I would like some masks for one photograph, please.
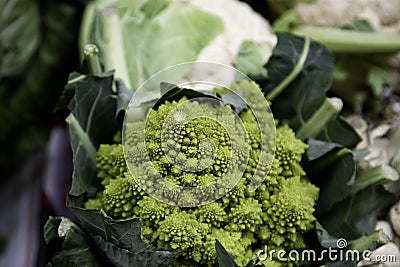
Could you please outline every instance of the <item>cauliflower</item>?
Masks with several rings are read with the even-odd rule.
[[[203,11],[217,16],[222,20],[224,27],[223,31],[205,47],[200,52],[197,57],[196,61],[209,61],[235,67],[238,53],[243,42],[250,41],[259,44],[263,44],[269,47],[271,52],[277,41],[276,35],[272,34],[270,24],[259,14],[254,11],[246,3],[235,0],[175,0],[187,3]],[[206,77],[202,72],[207,71],[208,80],[223,84],[230,84],[225,81],[232,81],[234,73],[227,73],[220,70],[202,70],[199,66],[195,66],[189,76],[189,81],[198,80],[197,77]],[[267,53],[263,61],[266,63],[271,53]]]
[[[351,1],[341,0],[317,0],[312,3],[300,3],[295,7],[296,11],[304,22],[311,25],[328,27],[343,26],[350,23],[356,19],[362,19],[367,20],[376,31],[397,34],[395,33],[400,33],[400,0],[383,1],[381,0],[355,0]]]

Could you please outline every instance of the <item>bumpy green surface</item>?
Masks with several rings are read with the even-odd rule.
[[[315,220],[313,213],[319,190],[308,181],[300,164],[300,160],[307,147],[303,142],[295,138],[294,132],[287,125],[279,126],[276,130],[276,150],[271,169],[260,187],[254,192],[249,192],[248,185],[256,168],[260,152],[260,139],[259,127],[251,111],[245,109],[240,115],[246,129],[251,150],[245,173],[236,186],[225,196],[214,202],[195,208],[183,208],[165,204],[145,194],[139,187],[129,172],[123,160],[123,152],[120,144],[101,145],[98,151],[98,176],[102,179],[105,189],[98,197],[87,202],[87,207],[102,208],[107,214],[116,219],[121,219],[139,216],[143,218],[142,237],[155,247],[178,248],[182,250],[182,258],[178,266],[211,266],[216,263],[215,239],[219,240],[228,251],[233,254],[237,263],[242,266],[246,264],[254,253],[268,245],[268,249],[299,249],[305,247],[303,235],[312,228]],[[168,158],[180,157],[175,149],[167,150],[168,157],[165,156],[160,143],[161,137],[160,127],[167,116],[180,102],[166,102],[157,109],[150,112],[148,126],[155,131],[150,132],[146,139],[149,155],[155,167],[169,181],[180,186],[199,186],[212,182],[220,176],[229,165],[230,141],[226,132],[219,124],[212,120],[204,119],[188,123],[179,131],[173,131],[166,133],[171,143],[178,147],[187,159],[201,159],[203,154],[212,150],[200,151],[198,144],[205,138],[210,138],[216,143],[214,162],[202,171],[197,173],[183,170],[171,164]],[[192,112],[202,112],[213,107],[209,105],[193,102]],[[146,151],[138,151],[129,155],[134,160],[140,161]],[[151,176],[150,169],[143,167],[143,175]],[[279,262],[268,262],[266,266],[279,266]],[[130,145],[135,146],[135,138],[131,136]]]

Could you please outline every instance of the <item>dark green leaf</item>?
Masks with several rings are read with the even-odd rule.
[[[100,236],[104,239],[109,241],[118,246],[135,253],[144,251],[148,249],[150,246],[141,239],[141,225],[139,217],[120,221],[115,221],[101,212],[96,210],[87,210],[82,208],[74,207],[72,209],[74,213],[80,220],[83,227],[88,230],[91,234]]]
[[[241,94],[240,97],[237,93],[229,92],[231,93],[219,94],[221,98],[221,99],[224,104],[228,104],[234,109],[237,114],[240,114],[241,111],[247,107],[247,103],[244,100],[243,96]]]
[[[116,105],[115,95],[112,89],[113,77],[113,73],[110,72],[99,75],[88,75],[83,78],[68,83],[67,87],[74,87],[66,90],[74,90],[75,92],[74,96],[69,103],[68,107],[75,116],[81,126],[88,135],[96,148],[100,144],[108,140],[113,134],[115,129],[114,120]]]
[[[40,1],[36,0],[12,0],[1,2],[0,7],[0,104],[0,144],[2,151],[0,158],[0,166],[3,176],[0,183],[6,181],[22,162],[29,153],[36,153],[45,147],[53,118],[52,112],[66,82],[68,74],[77,63],[78,59],[77,47],[75,42],[78,32],[82,5],[76,1],[62,0],[56,2],[49,0]]]
[[[67,109],[69,104],[74,96],[76,87],[74,86],[69,86],[69,83],[73,83],[80,80],[85,78],[85,75],[81,74],[82,73],[72,72],[74,73],[70,73],[68,80],[69,81],[67,85],[65,86],[61,96],[54,109],[54,112],[61,111],[59,110]]]
[[[72,186],[70,194],[78,196],[86,192],[90,194],[96,193],[100,182],[95,178],[96,166],[96,149],[101,143],[105,143],[112,138],[116,126],[115,117],[116,103],[115,96],[112,90],[113,77],[112,73],[106,73],[99,75],[78,76],[69,82],[65,90],[68,92],[74,92],[73,96],[68,103],[68,108],[72,111],[68,121],[70,126],[70,140],[73,153],[74,162],[79,162],[79,164],[74,164],[74,168]]]
[[[219,267],[237,267],[239,266],[235,263],[234,258],[223,246],[217,239],[215,245],[218,260],[219,264]]]
[[[333,235],[350,240],[357,238],[363,235],[367,235],[373,232],[379,212],[388,205],[394,202],[396,198],[395,198],[394,194],[384,189],[383,186],[371,186],[347,198],[331,208],[330,212],[318,218],[321,224]]]
[[[47,223],[46,222],[46,227],[48,231],[46,241],[50,241],[49,237],[50,238],[63,238],[61,251],[57,252],[54,256],[49,266],[74,266],[97,267],[102,266],[102,265],[96,255],[91,249],[86,239],[87,238],[85,233],[68,219],[56,218],[51,217]],[[69,229],[64,229],[65,236],[59,237],[57,232],[59,227],[63,220],[67,220],[68,226],[64,226]]]
[[[159,108],[157,107],[166,101],[171,101],[175,100],[176,101],[182,98],[182,97],[186,97],[188,99],[192,99],[197,98],[205,100],[210,99],[221,101],[221,99],[214,92],[210,91],[201,91],[190,89],[178,87],[175,85],[169,83],[163,82],[160,85],[160,89],[162,97],[156,100],[156,104],[154,105],[154,109]]]
[[[113,243],[122,247],[126,248],[132,252],[136,253],[145,251],[149,249],[149,245],[141,239],[141,223],[139,218],[135,218],[121,221],[114,221],[110,218],[106,216],[105,221],[107,223],[110,230],[111,237],[114,241]]]
[[[44,238],[47,244],[54,239],[58,237],[58,227],[61,221],[61,218],[58,218],[50,216],[46,223],[44,227]]]
[[[261,84],[262,88],[268,99],[272,100],[272,105],[271,107],[274,117],[282,121],[287,121],[296,132],[303,126],[322,105],[326,99],[326,92],[330,88],[332,80],[334,67],[332,54],[321,44],[302,37],[297,36],[287,33],[278,33],[278,42],[269,61],[265,66],[268,74],[268,79],[257,81]],[[359,142],[360,138],[352,128],[339,116],[329,122],[322,128],[324,129],[317,138],[322,140],[340,144],[349,147],[353,147]]]
[[[353,155],[350,151],[345,148],[339,150],[337,149],[332,150],[328,153],[314,161],[310,162],[307,172],[311,179],[320,189],[320,197],[317,203],[316,214],[318,215],[330,212],[331,208],[337,203],[345,199],[349,194],[351,192],[352,184],[355,178],[356,166]]]
[[[314,139],[309,139],[308,142],[308,146],[309,146],[306,152],[307,160],[312,161],[319,158],[324,155],[336,148],[341,148],[342,146],[338,144]]]
[[[94,240],[96,244],[105,254],[108,260],[116,266],[121,267],[139,266],[148,267],[164,267],[168,266],[172,263],[177,259],[179,255],[179,251],[177,250],[172,251],[159,249],[155,251],[146,251],[135,253],[126,249],[121,248],[111,243],[106,241],[99,236],[95,236]]]
[[[353,240],[350,244],[350,249],[355,250],[362,252],[366,250],[372,250],[376,249],[379,245],[382,245],[387,243],[390,242],[390,238],[384,233],[382,229],[379,230],[367,236],[363,236],[355,240]]]
[[[337,116],[336,120],[332,120],[327,126],[324,131],[318,138],[320,139],[329,141],[334,143],[338,143],[346,147],[352,148],[356,146],[361,140],[360,136],[355,130],[345,119],[340,116]]]

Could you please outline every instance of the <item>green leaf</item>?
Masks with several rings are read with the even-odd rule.
[[[389,192],[382,186],[370,186],[338,203],[327,213],[322,216],[317,216],[321,224],[333,235],[351,240],[374,232],[374,228],[380,211],[395,201],[396,198],[393,193]]]
[[[237,63],[236,68],[243,73],[247,75],[252,79],[265,79],[267,76],[267,70],[263,67],[272,53],[272,48],[270,44],[266,43],[261,44],[257,44],[251,41],[246,41],[242,43],[237,56]]]
[[[217,35],[223,31],[223,24],[220,18],[195,8],[185,3],[172,1],[146,0],[144,1],[126,2],[118,4],[108,4],[108,6],[95,5],[95,10],[93,18],[89,18],[82,38],[88,42],[96,44],[104,58],[104,63],[106,70],[116,69],[116,79],[122,79],[127,87],[135,91],[152,75],[168,67],[185,62],[195,61],[200,51],[214,39]],[[187,73],[176,73],[173,74],[180,78]],[[109,11],[104,13],[105,7]]]
[[[378,185],[382,184],[395,182],[399,179],[399,175],[395,169],[386,164],[381,165],[377,166],[358,171],[356,177],[352,190],[353,193],[360,191],[371,185]]]
[[[258,81],[268,99],[272,100],[272,104],[271,108],[275,118],[282,121],[287,121],[293,129],[297,132],[303,127],[308,127],[307,123],[312,117],[323,105],[327,101],[326,92],[330,88],[332,80],[334,67],[332,54],[321,44],[302,37],[296,36],[289,33],[278,33],[278,42],[271,57],[265,67],[267,69],[268,79]],[[320,133],[315,136],[306,136],[301,138],[313,137],[322,140],[340,144],[350,148],[355,146],[360,140],[360,138],[353,128],[339,116],[336,116],[318,128]]]
[[[316,184],[320,189],[320,196],[317,203],[316,212],[317,216],[323,214],[329,213],[332,207],[337,203],[345,199],[350,194],[355,177],[356,169],[356,164],[352,152],[348,149],[340,145],[331,143],[311,140],[309,143],[309,147],[311,155],[306,155],[312,159],[307,166],[306,171],[312,182]]]
[[[108,142],[112,137],[115,131],[116,126],[115,117],[116,103],[115,96],[112,90],[113,77],[112,73],[106,73],[95,76],[91,75],[84,76],[72,75],[72,79],[67,85],[59,107],[65,106],[66,104],[71,113],[67,121],[69,125],[70,139],[73,155],[74,162],[80,162],[74,165],[72,184],[70,195],[78,196],[86,192],[90,194],[95,194],[99,186],[99,180],[95,178],[96,168],[96,149],[102,143]]]
[[[107,223],[110,230],[111,237],[114,241],[113,243],[122,247],[126,248],[131,251],[136,253],[145,251],[149,249],[149,245],[141,239],[141,225],[140,218],[135,218],[127,220],[121,221],[113,221],[110,217],[105,217],[105,222]]]
[[[91,249],[87,241],[87,237],[85,233],[77,226],[68,219],[59,217],[55,218],[51,216],[45,226],[46,238],[46,242],[50,242],[54,238],[62,238],[62,246],[61,251],[55,253],[55,254],[48,266],[79,266],[96,267],[103,266],[100,262],[95,253]],[[58,231],[59,228],[63,222],[68,223],[68,229],[65,229],[63,236],[59,236]]]
[[[217,255],[219,266],[220,267],[237,267],[239,266],[235,263],[233,255],[228,252],[218,240],[216,240],[215,247]]]
[[[112,243],[106,241],[99,236],[95,236],[94,240],[99,249],[103,251],[108,260],[115,266],[122,267],[138,266],[149,267],[164,267],[168,266],[172,263],[178,258],[179,254],[179,250],[175,250],[173,251],[160,249],[150,252],[151,251],[146,251],[135,253],[126,249],[121,248],[117,246]]]
[[[361,141],[361,137],[353,127],[341,116],[337,116],[335,120],[331,120],[322,133],[318,137],[319,139],[341,144],[346,147],[353,148]]]
[[[321,157],[336,148],[341,148],[342,146],[338,144],[319,140],[314,139],[310,138],[308,141],[308,146],[309,146],[306,152],[307,160],[312,161]]]
[[[45,241],[47,244],[51,241],[58,237],[58,227],[61,221],[61,218],[53,217],[51,215],[44,226],[44,237]]]
[[[42,35],[41,30],[40,6],[38,1],[16,0],[2,2],[1,21],[1,31],[0,35],[2,40],[0,44],[1,52],[0,73],[0,77],[15,76],[22,73],[29,64],[31,59],[35,56],[35,53],[39,47]]]
[[[273,22],[273,26],[272,28],[273,32],[284,32],[282,31],[288,32],[294,27],[302,23],[300,16],[299,16],[295,10],[287,10]]]
[[[387,243],[390,242],[390,238],[384,233],[382,229],[381,229],[367,236],[363,236],[357,239],[352,241],[349,248],[353,250],[357,250],[361,252],[365,251],[366,250],[372,250],[376,249],[379,245],[382,245]]]
[[[273,100],[272,110],[274,114],[279,120],[292,121],[291,125],[299,126],[301,122],[306,121],[319,106],[321,106],[325,99],[325,93],[330,86],[333,69],[333,60],[332,56],[323,46],[308,39],[292,35],[288,33],[278,33],[278,42],[271,57],[265,67],[268,73],[268,79],[262,83],[262,89],[269,99]]]

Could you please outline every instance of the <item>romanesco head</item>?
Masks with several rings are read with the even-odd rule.
[[[292,249],[304,247],[303,235],[312,228],[315,220],[313,213],[319,190],[307,180],[300,163],[307,145],[296,138],[292,129],[286,125],[277,127],[275,159],[271,162],[260,162],[261,148],[261,139],[260,128],[266,134],[276,133],[261,126],[250,109],[245,109],[239,114],[247,134],[244,142],[238,142],[234,152],[228,131],[220,124],[220,120],[236,129],[235,115],[230,115],[231,107],[214,105],[196,101],[189,101],[184,98],[178,101],[166,102],[149,112],[147,120],[126,124],[128,134],[125,141],[129,148],[125,152],[129,160],[141,167],[139,175],[149,180],[159,174],[167,181],[173,184],[185,187],[195,187],[209,184],[221,178],[230,166],[243,166],[244,174],[235,187],[224,196],[216,201],[194,208],[180,208],[168,205],[145,194],[128,172],[121,145],[101,145],[98,151],[98,176],[103,179],[104,191],[94,200],[89,200],[86,205],[103,209],[108,215],[116,219],[122,219],[136,216],[142,218],[142,236],[155,247],[179,248],[182,252],[179,266],[214,266],[216,262],[215,240],[218,239],[229,252],[233,254],[237,263],[242,267],[247,263],[260,244],[276,249]],[[198,199],[179,190],[169,190],[163,194],[178,196],[187,203],[197,204]],[[255,192],[249,192],[248,187],[257,167],[259,178],[262,182]],[[145,150],[137,142],[139,134],[134,129],[142,129],[146,125]],[[211,110],[217,115],[218,120],[201,116]],[[232,152],[238,154],[238,162],[230,162]],[[149,183],[149,191],[163,189]],[[182,124],[188,114],[195,117]],[[267,266],[283,266],[273,261]],[[189,102],[185,109],[179,106],[184,102]],[[275,143],[266,143],[273,151]],[[144,162],[146,154],[152,162]],[[246,147],[250,148],[247,154]]]
[[[270,197],[268,201],[263,202],[263,224],[260,228],[259,237],[267,241],[271,246],[289,248],[304,248],[303,235],[312,228],[315,221],[313,214],[314,210],[314,205],[318,197],[319,189],[304,179],[299,177],[295,177],[282,180],[280,185]]]
[[[115,144],[111,145],[105,144],[101,144],[97,152],[97,166],[98,172],[97,176],[102,179],[102,185],[106,185],[113,179],[119,176],[123,175],[123,173],[127,171],[127,168],[122,146],[121,144]]]
[[[129,218],[134,216],[134,208],[137,204],[144,194],[144,190],[143,192],[129,173],[125,173],[125,176],[121,177],[121,176],[111,180],[105,187],[102,197],[103,208],[108,215],[114,218],[118,219]]]

